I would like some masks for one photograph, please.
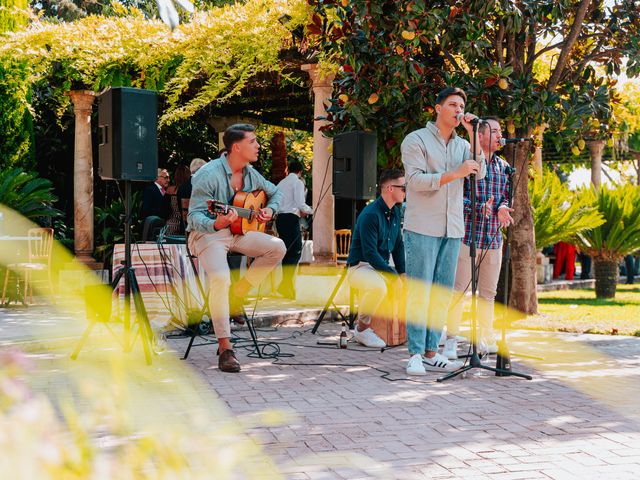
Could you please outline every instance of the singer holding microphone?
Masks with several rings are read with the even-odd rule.
[[[406,369],[408,375],[425,375],[426,371],[447,372],[455,371],[462,366],[460,361],[452,361],[437,352],[442,328],[446,321],[455,275],[461,240],[465,233],[463,206],[463,180],[471,174],[476,175],[476,180],[482,179],[486,173],[484,154],[480,147],[479,138],[474,139],[478,149],[473,159],[470,143],[456,134],[455,129],[461,125],[465,128],[472,143],[477,116],[464,112],[467,96],[461,88],[447,87],[440,92],[436,99],[436,121],[427,123],[426,127],[409,133],[402,142],[401,150],[407,183],[406,209],[404,223],[405,237],[406,271],[410,279],[407,300],[407,328],[409,359]],[[435,284],[441,287],[431,295],[431,284]]]
[[[487,117],[481,121],[478,127],[479,142],[487,161],[487,172],[484,178],[476,182],[476,213],[471,212],[470,188],[471,184],[467,177],[464,181],[464,205],[465,233],[458,260],[454,288],[456,292],[447,323],[447,336],[443,353],[450,360],[457,359],[457,337],[464,304],[465,294],[471,294],[471,278],[470,243],[475,240],[477,250],[476,261],[478,276],[478,293],[482,301],[478,303],[478,320],[480,327],[478,347],[479,351],[489,353],[497,353],[498,349],[493,329],[494,311],[494,301],[501,268],[503,239],[500,228],[508,226],[513,223],[509,201],[509,175],[512,167],[495,153],[505,144],[525,141],[525,139],[503,139],[499,119],[495,117]],[[476,223],[475,239],[471,238],[471,227],[472,215],[475,215]]]

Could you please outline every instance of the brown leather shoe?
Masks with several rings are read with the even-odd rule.
[[[218,365],[220,370],[224,372],[233,373],[240,372],[241,368],[240,364],[237,359],[234,350],[228,349],[223,351],[219,358]]]
[[[229,305],[230,321],[231,321],[239,325],[245,325],[247,317],[243,304],[243,300],[239,297],[237,297],[231,293],[229,295]]]

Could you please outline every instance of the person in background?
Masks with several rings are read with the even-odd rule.
[[[190,199],[192,190],[192,178],[199,169],[207,163],[204,159],[200,158],[194,158],[191,162],[189,168],[190,172],[190,176],[188,181],[182,184],[177,190],[178,199]]]
[[[626,284],[634,284],[635,277],[638,273],[638,258],[633,255],[626,255],[624,259],[626,274]]]
[[[581,270],[580,279],[584,280],[591,278],[591,268],[592,260],[590,256],[584,253],[578,251],[578,258],[580,262],[581,266]]]
[[[165,169],[158,168],[156,181],[144,189],[142,201],[142,218],[145,219],[151,216],[156,216],[166,220],[169,216],[168,204],[166,201],[165,196],[166,190],[169,185],[169,179],[170,179],[168,171]]]
[[[181,213],[179,200],[177,194],[178,189],[184,184],[189,183],[191,175],[190,169],[184,165],[178,165],[174,173],[174,184],[169,186],[166,190],[165,195],[169,209],[169,216],[167,220],[167,235],[180,235],[184,234],[184,228]]]
[[[559,242],[554,246],[555,260],[553,278],[558,279],[564,270],[566,280],[574,280],[575,266],[576,247],[570,243],[564,242]]]
[[[305,203],[305,187],[302,177],[304,169],[302,163],[294,161],[289,164],[289,175],[278,183],[277,188],[282,194],[282,199],[276,219],[276,228],[279,236],[285,243],[287,251],[282,261],[283,271],[283,277],[278,290],[284,297],[295,300],[296,296],[295,283],[295,275],[302,251],[302,236],[300,222],[300,218],[313,213],[312,208]]]

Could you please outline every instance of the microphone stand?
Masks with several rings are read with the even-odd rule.
[[[530,380],[533,378],[528,375],[514,372],[509,369],[495,368],[482,364],[478,353],[477,336],[477,276],[476,253],[476,208],[477,200],[476,195],[477,189],[475,173],[469,176],[470,189],[471,213],[471,242],[469,247],[470,253],[469,253],[471,264],[471,291],[472,295],[471,304],[471,333],[472,353],[469,359],[469,364],[455,371],[437,379],[437,382],[442,382],[448,380],[475,368],[491,371],[500,376],[516,376]],[[479,118],[473,124],[473,155],[474,161],[477,157],[477,134]]]
[[[505,244],[503,260],[504,269],[503,276],[503,299],[504,311],[501,323],[501,339],[498,343],[498,353],[496,359],[496,369],[505,370],[511,372],[511,357],[506,336],[509,299],[510,286],[509,288],[510,274],[510,258],[511,224],[506,229],[505,240]],[[508,193],[507,203],[510,208],[513,203],[513,176],[517,170],[514,167],[516,160],[516,150],[518,143],[513,145],[511,164],[507,167],[506,172],[508,180]],[[516,356],[538,360],[545,360],[541,357],[515,353]],[[496,372],[496,376],[508,376],[501,372]]]

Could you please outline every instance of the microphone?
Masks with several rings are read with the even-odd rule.
[[[456,120],[458,121],[462,121],[464,117],[465,114],[464,113],[460,113],[456,115]],[[479,117],[477,117],[475,118],[469,122],[471,125],[474,125],[481,121]]]
[[[529,142],[533,140],[530,138],[512,138],[504,139],[506,138],[502,138],[500,139],[500,143],[503,147],[507,144],[512,144],[516,143]]]

